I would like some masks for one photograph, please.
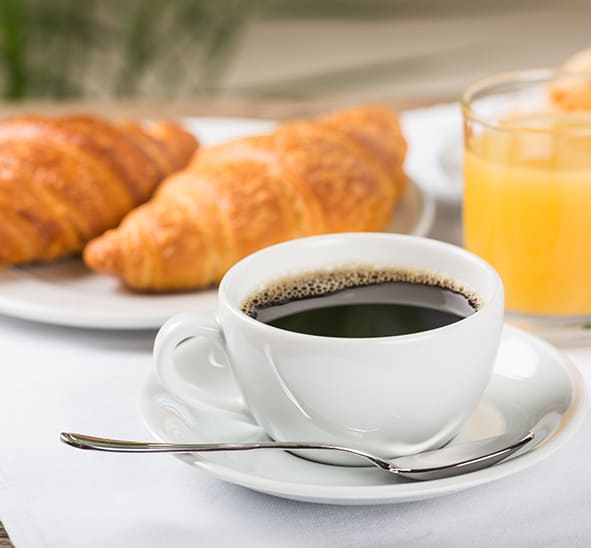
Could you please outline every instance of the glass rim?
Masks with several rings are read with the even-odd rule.
[[[472,106],[475,100],[485,96],[489,93],[497,90],[501,91],[504,87],[511,83],[515,84],[532,85],[546,83],[563,79],[578,80],[591,83],[591,71],[572,71],[561,69],[541,68],[543,69],[534,69],[504,72],[483,78],[472,83],[465,89],[459,101],[464,117],[481,124],[489,128],[504,131],[518,131],[530,133],[555,133],[579,135],[591,133],[591,111],[589,111],[589,124],[582,124],[578,128],[558,129],[544,129],[533,127],[511,125],[477,113]]]

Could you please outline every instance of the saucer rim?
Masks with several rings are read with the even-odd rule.
[[[545,354],[550,354],[555,365],[561,367],[570,382],[571,398],[569,406],[562,414],[561,422],[557,430],[528,452],[485,469],[447,478],[399,484],[392,484],[340,486],[302,483],[267,478],[238,470],[232,466],[204,460],[188,459],[175,455],[181,462],[206,471],[218,479],[260,492],[288,499],[327,504],[389,504],[438,497],[481,485],[507,477],[532,466],[549,457],[570,439],[583,423],[589,404],[589,399],[584,380],[573,362],[558,349],[545,341],[516,327],[504,324],[502,337],[513,335],[541,348]],[[144,407],[147,403],[146,394],[150,383],[159,383],[152,372],[142,387],[139,406],[141,418],[151,434],[161,441],[170,441],[159,436],[148,421]],[[318,462],[318,466],[329,466]]]

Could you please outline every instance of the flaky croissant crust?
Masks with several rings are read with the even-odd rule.
[[[117,225],[126,213],[149,197],[158,183],[166,176],[184,167],[197,147],[195,137],[171,122],[158,122],[142,125],[133,122],[113,123],[88,115],[71,115],[58,118],[39,116],[18,117],[0,122],[0,266],[55,259],[81,250],[90,239]]]
[[[363,107],[317,119],[285,124],[269,135],[251,137],[200,150],[186,169],[166,179],[150,201],[131,212],[117,228],[90,242],[84,253],[85,263],[97,271],[118,276],[130,287],[141,290],[164,291],[201,287],[218,282],[226,271],[239,259],[263,247],[282,241],[303,236],[333,232],[383,230],[390,221],[394,204],[406,181],[402,168],[406,147],[395,113],[380,107]]]

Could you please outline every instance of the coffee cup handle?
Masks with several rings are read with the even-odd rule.
[[[190,312],[176,315],[166,321],[157,334],[154,344],[154,361],[156,372],[164,388],[173,396],[193,406],[201,407],[205,404],[226,411],[236,412],[242,414],[247,413],[245,404],[229,365],[230,361],[225,346],[223,332],[213,313],[196,313]],[[174,359],[178,348],[190,340],[196,340],[191,347],[191,359],[182,363]]]

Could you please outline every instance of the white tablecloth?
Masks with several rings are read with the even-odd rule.
[[[577,435],[549,459],[509,478],[454,495],[410,504],[367,507],[326,506],[295,502],[267,496],[219,481],[166,455],[121,455],[76,451],[59,443],[58,434],[64,430],[131,439],[150,437],[137,411],[138,393],[151,368],[151,348],[155,332],[110,332],[56,327],[0,317],[0,517],[16,547],[122,547],[249,546],[264,547],[321,546],[325,547],[462,546],[555,546],[576,547],[591,546],[591,418],[587,418]],[[458,242],[459,206],[452,190],[448,192],[436,171],[420,172],[420,158],[411,159],[415,177],[438,196],[439,206],[433,236]],[[591,348],[568,351],[591,387]],[[429,113],[433,120],[455,114],[441,109]],[[417,125],[427,115],[416,113]],[[435,144],[424,139],[423,150]]]

